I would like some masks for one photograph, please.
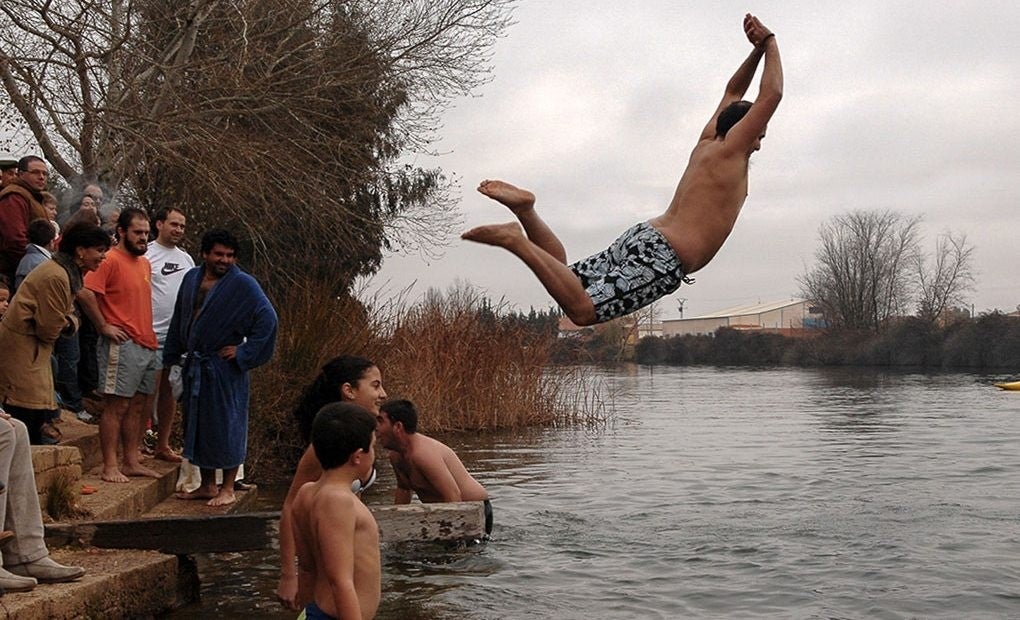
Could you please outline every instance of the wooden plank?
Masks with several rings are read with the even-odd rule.
[[[268,548],[277,537],[280,512],[275,511],[236,514],[173,516],[133,520],[91,521],[46,525],[46,541],[48,546],[85,545],[103,548],[156,550],[171,554],[247,551]],[[481,501],[438,504],[414,504],[387,506],[369,506],[379,525],[381,542],[436,541],[462,541],[482,538],[484,531],[484,509]]]
[[[455,503],[413,504],[382,506],[370,506],[380,528],[380,537],[383,542],[430,541],[460,541],[480,539],[484,536],[484,506],[482,502],[453,502]]]

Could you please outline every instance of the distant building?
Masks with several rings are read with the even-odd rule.
[[[805,300],[793,299],[784,301],[750,305],[743,305],[696,317],[680,319],[666,319],[662,321],[662,335],[666,337],[686,335],[711,334],[721,327],[727,327],[735,329],[771,331],[793,336],[804,335],[804,331],[824,326],[822,315]]]

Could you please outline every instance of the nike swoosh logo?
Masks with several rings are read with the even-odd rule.
[[[178,272],[186,269],[185,267],[170,263],[163,264],[161,271],[161,275],[166,276],[171,275]]]

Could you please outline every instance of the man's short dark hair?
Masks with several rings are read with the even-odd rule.
[[[21,158],[17,163],[18,171],[21,172],[28,172],[30,163],[34,161],[38,161],[44,163],[45,165],[45,161],[41,158],[37,156],[32,155],[28,155]]]
[[[131,227],[132,222],[136,219],[141,219],[148,222],[149,218],[145,211],[136,207],[128,207],[120,211],[117,222],[117,227],[119,230],[126,231]]]
[[[185,215],[183,211],[176,207],[163,207],[157,211],[155,216],[154,221],[159,222],[165,222],[169,216],[173,212],[177,212],[183,215]]]
[[[325,406],[317,413],[312,426],[312,443],[316,456],[325,471],[344,465],[358,449],[366,451],[370,450],[373,433],[376,426],[376,419],[365,409],[350,402],[336,402]]]
[[[77,248],[83,247],[87,248],[98,247],[109,249],[111,242],[110,235],[99,226],[88,222],[83,221],[73,224],[63,231],[59,245],[59,252],[73,257]]]
[[[402,423],[405,432],[409,434],[413,434],[417,431],[418,415],[415,406],[411,401],[403,399],[396,399],[388,401],[381,405],[380,410],[386,413],[393,425],[398,422]]]
[[[53,225],[48,219],[38,218],[31,221],[27,228],[27,237],[29,242],[42,247],[48,246],[56,236],[56,231]]]
[[[234,250],[236,254],[239,250],[239,244],[237,240],[228,230],[220,228],[217,228],[208,230],[202,237],[200,250],[203,255],[210,252],[215,245],[219,244]]]
[[[716,137],[725,137],[729,130],[746,115],[752,105],[751,101],[741,100],[730,104],[721,111],[717,119]]]

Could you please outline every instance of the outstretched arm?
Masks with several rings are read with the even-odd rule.
[[[723,97],[704,129],[699,140],[713,139],[716,134],[716,126],[719,113],[730,104],[741,99],[749,88],[762,57],[766,55],[767,43],[775,39],[774,35],[754,16],[746,14],[743,23],[744,31],[749,41],[754,47],[727,83]],[[780,69],[779,83],[781,92],[782,77]]]
[[[726,141],[734,151],[749,153],[756,141],[764,136],[766,127],[778,106],[783,94],[783,74],[778,45],[775,35],[754,16],[748,15],[745,19],[745,31],[749,40],[756,45],[756,49],[763,49],[764,65],[758,95],[747,114],[729,130]]]

